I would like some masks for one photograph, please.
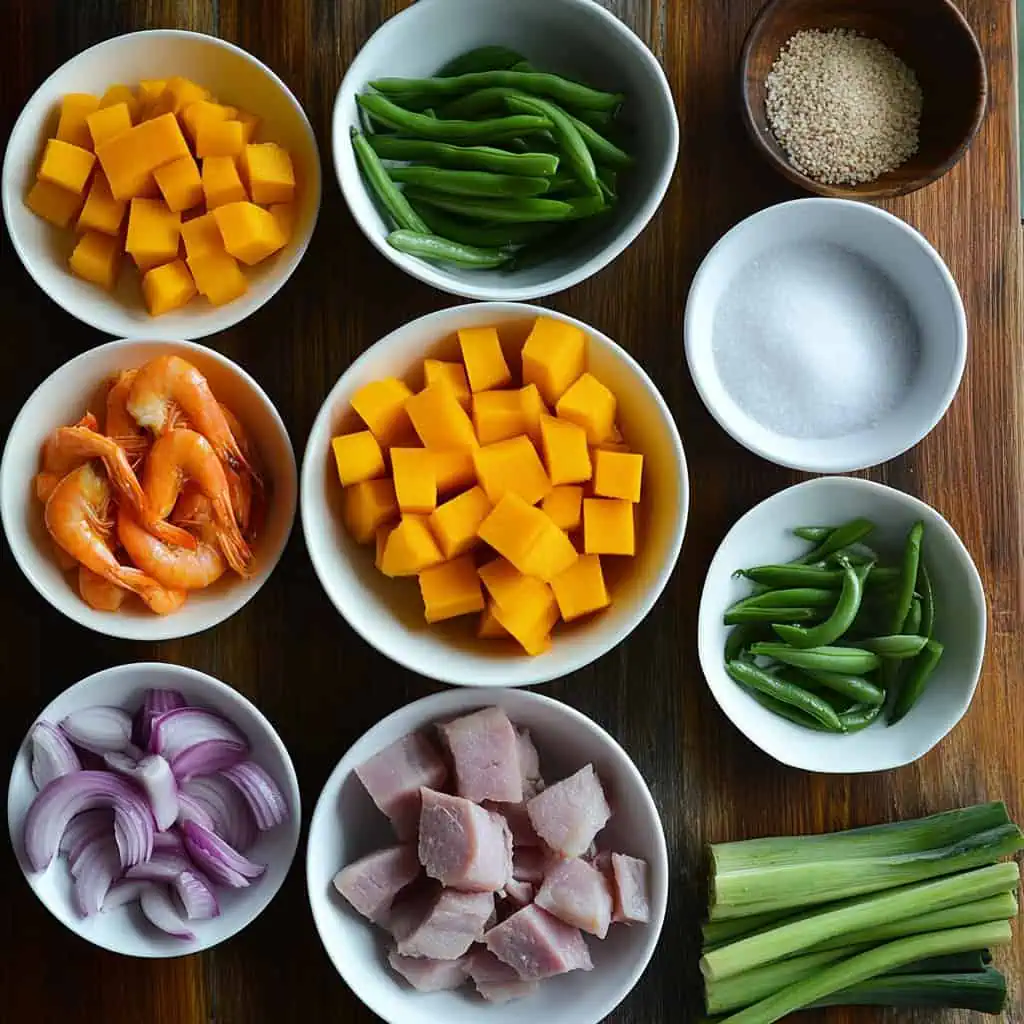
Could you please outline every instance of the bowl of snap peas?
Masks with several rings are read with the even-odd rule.
[[[407,273],[443,291],[475,299],[526,301],[562,291],[596,274],[632,243],[657,211],[671,180],[678,153],[679,131],[675,105],[664,72],[653,54],[627,26],[592,0],[505,0],[497,4],[472,0],[421,0],[380,26],[352,62],[338,92],[333,115],[332,147],[340,188],[360,229],[379,251]]]
[[[780,762],[810,771],[845,773],[888,770],[918,760],[950,732],[967,711],[980,677],[986,634],[986,601],[978,571],[958,535],[940,514],[918,499],[877,483],[849,477],[826,477],[799,484],[770,497],[741,517],[724,538],[709,567],[699,611],[698,648],[703,675],[722,710],[751,741]]]

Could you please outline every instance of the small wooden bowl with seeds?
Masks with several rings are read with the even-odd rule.
[[[875,199],[910,193],[938,179],[961,159],[976,134],[985,113],[988,87],[984,57],[972,28],[951,0],[769,0],[753,23],[743,47],[740,70],[743,116],[748,132],[763,155],[782,175],[806,190],[828,197]]]

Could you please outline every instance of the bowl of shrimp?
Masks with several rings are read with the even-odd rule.
[[[225,356],[194,342],[117,340],[89,350],[56,369],[32,394],[13,423],[0,464],[0,520],[17,564],[38,592],[56,609],[83,626],[109,636],[139,640],[179,638],[208,629],[240,610],[266,582],[283,552],[295,518],[298,482],[294,453],[285,425],[268,396],[251,376]]]

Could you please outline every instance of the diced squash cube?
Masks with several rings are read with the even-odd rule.
[[[397,519],[399,511],[393,482],[387,478],[376,478],[352,485],[343,489],[343,500],[342,519],[351,536],[361,545],[373,542],[378,528]]]
[[[49,139],[46,144],[42,160],[37,175],[38,179],[80,195],[84,192],[96,159],[95,155],[89,150],[55,139]]]
[[[227,120],[235,118],[238,112],[236,108],[207,100],[200,100],[187,106],[181,111],[180,118],[187,134],[194,144],[198,144],[198,139],[200,126],[208,123]]]
[[[479,567],[477,571],[492,601],[505,606],[514,605],[530,587],[530,578],[525,576],[510,562],[500,556]]]
[[[121,84],[116,84],[111,86],[105,91],[100,100],[99,109],[105,109],[117,106],[123,103],[127,108],[130,122],[135,123],[138,119],[141,106],[141,101],[136,95],[133,89],[127,85]]]
[[[245,147],[243,126],[236,120],[207,120],[200,121],[196,142],[196,155],[201,158],[220,156],[236,157],[241,155]]]
[[[608,440],[592,447],[595,452],[599,450],[629,454],[633,452],[630,446],[623,441]]]
[[[210,98],[210,91],[188,79],[181,76],[174,76],[167,80],[164,92],[161,98],[168,97],[172,103],[171,112],[178,114],[193,103]]]
[[[294,170],[290,155],[287,150],[273,142],[258,144],[248,144],[244,146],[241,160],[243,172],[253,201],[264,205],[293,202],[295,196],[296,184]]]
[[[639,454],[625,453],[601,449],[596,449],[594,455],[594,493],[596,497],[618,498],[635,503],[640,501],[643,463],[643,456]]]
[[[236,113],[235,118],[241,122],[244,128],[246,144],[250,144],[253,140],[262,120],[256,115],[240,109]]]
[[[79,239],[69,261],[72,271],[79,277],[99,285],[110,292],[116,283],[118,267],[121,251],[118,239],[95,231],[87,231]]]
[[[376,568],[380,571],[383,555],[387,540],[394,527],[388,523],[377,527],[374,535],[375,543],[375,558],[374,563]]]
[[[564,531],[569,532],[578,528],[582,522],[582,511],[583,487],[576,485],[560,485],[554,487],[541,504],[541,510],[551,518],[555,525]]]
[[[616,399],[613,393],[590,373],[584,373],[563,395],[556,404],[557,416],[583,427],[591,444],[597,445],[611,438],[615,429]]]
[[[522,350],[522,371],[524,384],[535,383],[543,399],[550,405],[555,405],[565,392],[584,373],[586,358],[586,339],[583,330],[576,325],[544,316],[537,318]]]
[[[132,119],[128,103],[121,102],[108,106],[102,106],[87,117],[87,124],[93,143],[94,148],[128,130],[132,127]]]
[[[497,329],[492,327],[478,327],[458,330],[458,339],[470,387],[472,392],[485,391],[502,387],[511,383],[512,377],[502,351]]]
[[[511,636],[498,621],[494,614],[493,603],[489,602],[487,606],[481,614],[477,630],[477,637],[483,639],[507,639]]]
[[[631,556],[635,554],[634,509],[632,502],[622,499],[586,498],[583,503],[584,550],[588,554],[626,555]]]
[[[216,207],[213,212],[222,236],[226,250],[244,263],[253,265],[265,259],[284,246],[285,239],[271,213],[252,203],[241,201]]]
[[[552,579],[551,585],[563,620],[570,621],[608,606],[610,602],[605,583],[599,556],[595,554],[584,554],[562,573]]]
[[[100,99],[92,94],[64,94],[61,103],[60,114],[56,135],[57,139],[87,150],[92,150],[92,138],[87,125],[87,117],[99,108]]]
[[[449,387],[435,385],[426,388],[409,398],[405,405],[406,411],[419,438],[427,448],[435,450],[465,450],[475,448],[477,443],[470,418],[460,405],[453,391]]]
[[[175,116],[168,113],[143,122],[97,146],[96,155],[109,182],[112,194],[119,199],[131,199],[155,188],[152,173],[157,167],[189,154],[188,146]]]
[[[467,450],[455,450],[451,451],[432,451],[439,495],[470,487],[476,482],[476,474],[471,452]]]
[[[388,378],[368,383],[358,390],[351,400],[351,405],[381,445],[387,447],[408,428],[409,421],[405,408],[407,402],[412,396],[410,389],[398,378]]]
[[[403,515],[407,513],[428,514],[436,508],[437,500],[436,477],[432,453],[424,448],[391,447],[390,454],[393,479],[400,509]]]
[[[531,383],[520,389],[519,393],[522,406],[526,433],[537,446],[541,444],[540,420],[542,415],[547,414],[548,410],[536,385]]]
[[[165,89],[167,84],[165,79],[144,79],[139,82],[137,90],[137,96],[143,104],[150,104],[161,96]]]
[[[342,485],[347,486],[385,475],[386,470],[382,451],[376,439],[368,429],[358,432],[334,437],[331,442],[339,478]]]
[[[530,553],[540,537],[545,534],[551,521],[538,509],[524,501],[520,495],[510,489],[497,503],[478,529],[478,536],[521,572],[526,572]]]
[[[425,516],[406,514],[388,536],[381,559],[381,572],[389,576],[400,576],[417,575],[427,569],[442,562],[443,557],[428,527]]]
[[[425,570],[419,574],[419,585],[424,603],[426,621],[432,623],[483,610],[485,605],[479,578],[471,556],[466,555]]]
[[[180,230],[188,259],[198,259],[211,254],[218,254],[226,252],[220,230],[214,217],[211,212],[182,223]]]
[[[178,253],[180,233],[180,213],[172,213],[162,200],[136,198],[131,200],[125,249],[132,256],[138,266],[144,270],[174,260]]]
[[[495,602],[491,605],[492,613],[502,627],[515,638],[529,655],[536,656],[547,650],[550,643],[550,632],[559,619],[558,607],[550,586],[543,582],[527,577],[525,586],[518,599],[513,603],[502,605]]]
[[[470,391],[465,369],[462,363],[454,362],[449,362],[433,359],[424,359],[424,373],[425,387],[431,387],[436,385],[449,386],[453,389],[460,404],[466,409],[470,409]]]
[[[66,228],[83,204],[81,195],[44,181],[36,180],[25,199],[27,207],[38,216],[60,228]]]
[[[592,469],[586,434],[582,427],[574,423],[542,414],[541,421],[542,447],[545,463],[552,485],[556,486],[565,484],[582,483],[591,479]]]
[[[145,273],[142,280],[142,288],[149,312],[154,317],[183,306],[195,296],[196,290],[192,277],[185,263],[181,259],[153,268]]]
[[[277,223],[286,241],[290,241],[294,233],[296,211],[293,203],[276,203],[269,206],[269,211]]]
[[[198,291],[214,306],[223,305],[245,294],[248,288],[248,281],[237,261],[228,253],[222,251],[209,253],[194,258],[190,257],[186,261]]]
[[[203,203],[204,195],[199,168],[195,161],[189,154],[168,163],[154,170],[153,175],[159,189],[169,209],[173,212],[185,211]]]
[[[446,559],[451,559],[468,551],[479,542],[478,531],[481,524],[491,511],[491,504],[482,488],[477,486],[440,505],[430,515],[428,523]]]
[[[476,449],[473,454],[477,477],[492,503],[497,503],[508,490],[516,493],[530,505],[534,505],[543,499],[551,490],[551,482],[532,443],[527,436],[523,435]]]
[[[535,538],[532,547],[519,564],[519,568],[528,575],[549,582],[570,567],[578,559],[578,553],[566,533],[557,527],[551,519],[541,512],[544,522],[540,531]]]
[[[481,445],[487,445],[521,435],[526,434],[526,421],[521,392],[513,390],[491,390],[472,394],[472,418],[477,437]]]
[[[203,159],[201,176],[207,209],[211,211],[219,207],[246,201],[248,197],[233,158],[226,156],[215,156]]]
[[[111,193],[108,182],[101,170],[97,170],[93,177],[85,203],[78,220],[77,227],[79,231],[96,231],[115,236],[119,234],[128,202],[115,199]]]

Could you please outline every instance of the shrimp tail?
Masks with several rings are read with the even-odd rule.
[[[125,435],[123,436],[112,436],[111,438],[125,453],[129,459],[137,459],[142,457],[146,452],[149,446],[149,438],[144,435],[137,435],[135,436]]]
[[[252,575],[253,554],[244,538],[229,504],[223,501],[218,500],[210,503],[217,526],[217,540],[230,567],[243,578]]]
[[[135,593],[155,614],[166,615],[178,610],[185,602],[187,595],[185,591],[167,588],[138,569],[130,567],[121,567],[111,581]]]

